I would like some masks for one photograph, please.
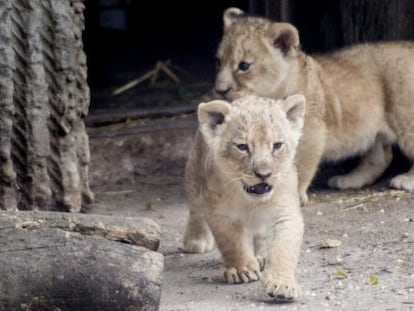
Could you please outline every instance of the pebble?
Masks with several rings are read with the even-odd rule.
[[[316,297],[316,292],[314,292],[306,291],[305,293],[305,297],[306,296]]]
[[[407,293],[403,290],[397,290],[396,294],[397,292],[397,295],[401,295],[401,296],[406,294]]]
[[[336,289],[343,289],[344,287],[344,285],[342,281],[338,281],[338,283],[337,281],[334,287]]]
[[[333,259],[328,260],[328,264],[331,265],[341,265],[345,262],[344,261],[342,258],[338,257]]]

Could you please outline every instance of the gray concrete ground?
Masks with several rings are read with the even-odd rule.
[[[302,290],[302,295],[296,302],[283,304],[274,302],[265,294],[260,282],[238,285],[226,285],[219,280],[220,268],[220,256],[217,250],[205,255],[186,254],[182,252],[182,237],[188,213],[181,175],[183,161],[178,159],[172,175],[158,173],[169,169],[163,167],[161,156],[169,158],[168,166],[174,166],[173,156],[182,157],[188,148],[192,130],[182,132],[169,130],[164,132],[157,132],[157,138],[151,137],[152,133],[142,133],[126,137],[104,138],[91,138],[92,164],[91,168],[92,184],[98,200],[89,213],[150,217],[161,225],[162,239],[160,250],[165,255],[165,262],[160,311],[235,310],[388,310],[403,311],[414,310],[414,194],[393,190],[380,186],[354,191],[319,190],[311,193],[311,201],[303,210],[306,228],[297,274]],[[144,161],[149,168],[151,164],[151,158],[159,171],[141,177],[137,172],[138,167],[142,174],[143,168],[138,165]],[[333,248],[320,248],[321,244],[328,239],[340,240],[341,245]],[[186,144],[174,148],[170,145],[177,140]],[[139,154],[132,152],[140,148]]]
[[[414,195],[387,189],[366,190],[345,193],[329,191],[315,193],[309,206],[303,208],[306,225],[306,231],[298,271],[298,277],[302,290],[302,297],[296,303],[282,304],[274,303],[264,292],[259,282],[240,285],[226,285],[219,280],[220,264],[220,256],[217,250],[205,255],[186,254],[181,251],[183,231],[187,217],[187,207],[185,202],[183,189],[180,183],[160,184],[155,186],[153,181],[150,185],[144,183],[118,189],[95,189],[98,201],[93,213],[149,217],[157,221],[162,229],[162,240],[160,251],[165,255],[165,263],[161,305],[160,310],[277,310],[414,310]],[[341,246],[333,248],[320,248],[321,243],[328,239],[341,240]]]

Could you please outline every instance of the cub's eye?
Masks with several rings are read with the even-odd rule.
[[[244,151],[248,152],[249,150],[249,148],[247,144],[236,144],[236,146],[240,151]]]
[[[273,144],[273,151],[279,150],[282,146],[284,144],[281,142],[277,142]]]
[[[244,61],[243,61],[239,63],[238,68],[239,70],[245,72],[243,71],[247,71],[250,67],[250,64]]]

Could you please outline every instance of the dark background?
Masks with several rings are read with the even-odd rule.
[[[199,77],[205,75],[207,79],[212,79],[215,69],[214,56],[216,48],[222,32],[222,14],[225,8],[232,6],[237,6],[244,10],[248,9],[247,1],[193,1],[189,2],[171,1],[129,1],[116,1],[120,4],[115,6],[102,7],[97,0],[87,1],[86,5],[85,18],[86,27],[84,35],[85,49],[88,57],[89,75],[89,80],[92,90],[109,87],[124,80],[133,79],[143,70],[147,70],[154,65],[156,61],[170,59],[175,64]],[[126,30],[119,30],[101,27],[100,22],[100,16],[103,12],[118,8],[125,9]]]
[[[222,14],[227,7],[234,6],[252,14],[268,17],[276,21],[286,21],[295,25],[299,31],[302,49],[307,53],[325,52],[357,43],[386,40],[414,40],[414,1],[410,0],[272,0],[174,1],[102,0],[86,0],[84,42],[88,63],[88,80],[91,91],[91,102],[87,125],[90,127],[146,118],[179,116],[186,113],[193,113],[201,95],[213,87],[215,72],[215,52],[222,34]],[[171,60],[175,73],[182,79],[178,85],[161,79],[154,85],[150,85],[147,81],[117,96],[110,95],[114,89],[139,77],[152,68],[157,61]],[[121,25],[119,18],[111,19],[115,26],[102,21],[105,14],[115,10],[124,14]],[[406,169],[407,163],[401,155],[394,159],[399,169]],[[351,159],[350,166],[344,165],[345,171],[357,163]],[[193,105],[181,106],[193,102]],[[321,171],[327,171],[328,166]]]
[[[360,42],[387,40],[414,39],[414,0],[395,0],[391,1],[371,0],[265,0],[181,1],[95,0],[86,0],[84,44],[87,55],[89,72],[88,77],[92,95],[91,108],[101,107],[102,99],[112,89],[138,77],[153,67],[156,62],[169,59],[180,71],[176,71],[183,80],[181,86],[193,83],[213,83],[215,72],[214,54],[222,33],[222,15],[224,10],[231,6],[238,7],[247,12],[268,17],[280,21],[288,21],[295,25],[300,31],[302,49],[307,52],[323,52]],[[102,22],[104,15],[115,11],[123,11],[122,27],[114,27]],[[134,90],[127,93],[136,99],[140,94],[137,90],[143,90],[148,84],[144,84]],[[121,19],[112,18],[112,23],[117,24]],[[135,105],[140,106],[139,99]],[[117,97],[110,100],[116,101]]]

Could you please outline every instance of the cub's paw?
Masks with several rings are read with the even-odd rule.
[[[184,244],[183,249],[185,252],[192,253],[205,253],[211,251],[214,247],[215,243],[213,238],[211,237],[201,238],[195,239],[197,238],[187,238],[187,236],[184,240]]]
[[[364,186],[365,184],[361,178],[357,179],[358,178],[353,178],[347,175],[342,175],[344,176],[334,176],[328,179],[328,185],[330,188],[334,188],[343,190],[348,189],[358,189]]]
[[[402,174],[393,178],[390,183],[391,187],[392,187],[396,189],[400,189],[409,191],[413,191],[414,189],[414,176],[412,175],[406,174]]]
[[[297,284],[294,278],[290,278],[278,277],[277,274],[272,273],[264,272],[261,281],[264,287],[267,294],[272,297],[278,300],[283,300],[290,301],[296,299],[300,293],[300,289]]]
[[[249,265],[242,267],[238,268],[234,267],[224,267],[223,272],[223,280],[228,283],[231,284],[247,283],[259,280],[261,275],[259,266],[256,262],[256,265]]]

